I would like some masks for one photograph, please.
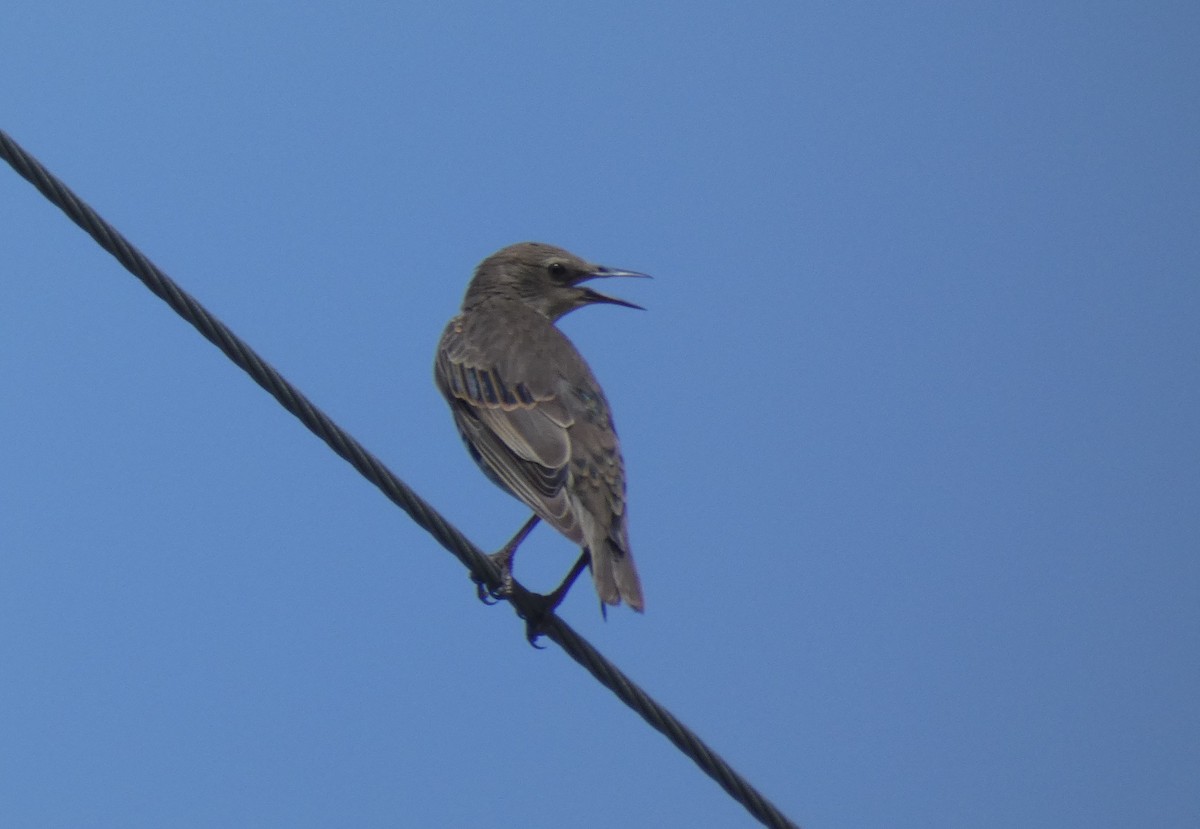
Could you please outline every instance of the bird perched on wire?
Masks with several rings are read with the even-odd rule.
[[[583,547],[580,558],[559,587],[546,598],[550,611],[559,603],[583,568],[589,565],[602,608],[624,602],[639,613],[645,606],[628,539],[624,466],[608,403],[588,364],[554,322],[576,308],[601,303],[641,308],[633,303],[604,295],[581,284],[594,278],[647,275],[595,265],[554,246],[529,242],[509,246],[488,257],[478,266],[466,292],[459,315],[450,320],[437,349],[435,383],[448,402],[467,450],[489,479],[530,507],[535,513],[505,546],[492,555],[505,580],[500,595],[512,589],[511,562],[516,549],[540,519]]]

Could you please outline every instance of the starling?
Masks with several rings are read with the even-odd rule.
[[[560,587],[548,597],[551,610],[561,600],[582,568],[589,564],[602,607],[626,602],[634,611],[644,610],[642,591],[628,541],[623,462],[607,399],[586,362],[554,322],[574,309],[598,302],[636,308],[641,307],[597,292],[580,284],[595,278],[646,275],[592,264],[562,249],[541,243],[523,243],[506,247],[484,260],[477,268],[464,297],[460,314],[449,322],[438,346],[434,380],[449,404],[458,429],[470,455],[489,479],[531,508],[535,514],[493,558],[511,587],[511,560],[516,548],[540,518],[583,548],[580,559]]]

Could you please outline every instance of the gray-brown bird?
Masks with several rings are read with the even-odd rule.
[[[643,593],[628,542],[623,461],[608,402],[587,363],[554,322],[571,311],[589,304],[603,303],[641,308],[633,303],[604,295],[580,284],[595,278],[647,275],[595,265],[555,246],[528,242],[505,247],[479,264],[467,289],[459,315],[450,320],[437,349],[435,381],[451,407],[455,422],[471,457],[491,480],[534,510],[534,515],[493,558],[511,585],[511,561],[516,548],[541,518],[584,549],[582,556],[560,587],[548,596],[551,610],[560,601],[582,568],[589,563],[602,606],[626,603],[636,611],[644,610]]]

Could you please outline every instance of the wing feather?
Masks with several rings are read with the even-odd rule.
[[[435,367],[437,383],[450,402],[457,426],[469,450],[485,473],[571,539],[582,540],[567,494],[571,443],[568,430],[574,421],[553,388],[546,384],[514,376],[514,367],[496,365],[511,353],[511,348],[489,348],[487,343],[473,345],[458,318],[447,327]],[[502,360],[488,359],[487,354],[496,354]]]

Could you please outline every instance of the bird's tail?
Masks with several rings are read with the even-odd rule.
[[[599,542],[589,546],[592,573],[596,589],[603,603],[618,606],[622,600],[634,610],[640,612],[644,611],[644,601],[639,577],[632,556],[628,550],[620,546],[610,538],[606,538]]]

